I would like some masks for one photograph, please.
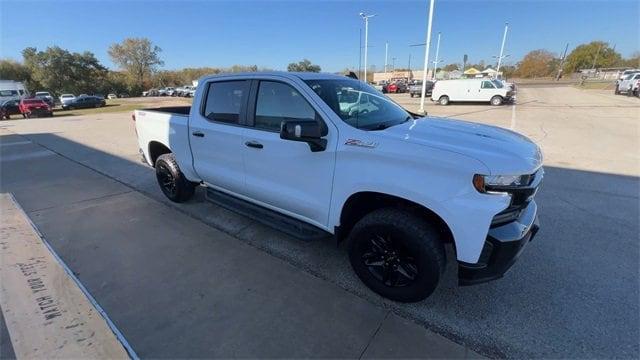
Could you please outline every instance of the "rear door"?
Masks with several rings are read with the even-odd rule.
[[[221,79],[204,84],[203,93],[200,97],[200,107],[192,109],[189,125],[189,133],[191,149],[193,156],[193,165],[196,172],[205,183],[219,189],[235,193],[244,193],[244,174],[243,153],[245,146],[243,142],[246,103],[248,98],[251,80],[225,80]]]
[[[293,216],[316,224],[321,227],[326,227],[329,211],[335,162],[335,133],[329,123],[323,120],[300,84],[282,81],[266,80],[255,81],[249,106],[248,125],[245,135],[243,150],[245,157],[247,195],[267,206]],[[328,144],[326,150],[313,153],[307,143],[280,139],[280,124],[285,120],[319,121],[328,129]]]

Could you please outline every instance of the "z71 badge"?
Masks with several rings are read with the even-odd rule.
[[[373,148],[377,147],[378,144],[375,142],[367,142],[356,139],[347,139],[345,143],[345,145],[362,147],[369,148]]]

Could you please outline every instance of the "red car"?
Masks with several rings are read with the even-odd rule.
[[[387,85],[387,92],[390,93],[402,93],[406,92],[407,87],[406,86],[404,83],[395,82]]]
[[[29,118],[33,116],[53,116],[53,111],[51,106],[41,99],[33,98],[27,99],[22,99],[19,105],[19,109],[24,118]]]

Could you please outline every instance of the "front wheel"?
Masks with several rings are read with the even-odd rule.
[[[159,156],[156,160],[155,165],[157,181],[164,195],[172,201],[177,202],[183,202],[189,200],[193,195],[197,184],[192,182],[185,178],[184,174],[180,170],[173,154],[170,153]]]
[[[497,96],[492,97],[490,101],[491,105],[495,106],[499,106],[502,105],[503,101],[503,99],[501,96],[495,95]]]
[[[348,250],[350,262],[357,275],[370,289],[384,297],[401,302],[415,302],[425,299],[434,291],[445,268],[445,251],[437,232],[428,222],[414,214],[403,210],[392,208],[383,208],[367,214],[354,227],[349,236]]]

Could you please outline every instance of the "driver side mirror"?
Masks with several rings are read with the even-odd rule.
[[[322,122],[305,120],[286,120],[281,123],[280,139],[283,139],[292,141],[307,142],[312,152],[316,152],[325,150],[327,145],[327,140],[321,137],[327,134],[326,128],[324,127]]]

